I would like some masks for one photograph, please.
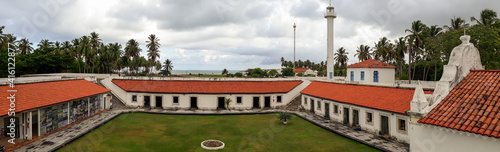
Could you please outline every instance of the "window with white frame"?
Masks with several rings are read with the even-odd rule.
[[[364,73],[365,75],[364,71],[361,71],[360,74],[361,78],[359,79],[363,81],[364,79]]]
[[[137,95],[132,95],[132,102],[137,102]]]
[[[373,113],[371,112],[366,112],[366,121],[368,124],[372,124],[373,122]]]
[[[406,127],[406,120],[404,119],[398,119],[398,129],[399,131],[403,131],[406,132],[407,128]]]
[[[236,102],[237,104],[241,104],[242,102],[242,97],[236,97]]]
[[[178,104],[179,102],[179,97],[177,96],[173,96],[173,102],[174,104]]]

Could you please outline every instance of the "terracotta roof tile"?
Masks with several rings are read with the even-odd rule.
[[[197,94],[226,94],[230,93],[235,94],[254,94],[277,93],[285,93],[290,91],[303,82],[301,81],[165,81],[143,80],[112,80],[113,84],[114,83],[124,90],[130,92],[140,92],[163,93]]]
[[[309,69],[310,68],[295,68],[294,71],[294,73],[302,73]]]
[[[444,99],[425,117],[421,118],[418,122],[420,123],[439,126],[478,134],[498,138],[500,138],[500,134],[498,133],[500,130],[500,103],[499,99],[500,93],[499,89],[500,81],[500,70],[472,70],[449,94],[445,99]],[[445,124],[444,121],[448,122],[453,121],[453,122],[460,121],[454,126]],[[444,113],[448,113],[445,119],[438,117]],[[458,106],[458,109],[449,107]]]
[[[327,99],[344,103],[388,111],[397,113],[401,114],[405,114],[405,111],[410,110],[410,103],[413,97],[414,90],[409,89],[391,88],[370,86],[354,85],[332,83],[322,82],[313,82],[307,87],[301,91],[301,93],[321,98]],[[425,91],[425,93],[433,93],[429,91]]]
[[[372,59],[368,59],[368,60],[347,66],[347,68],[396,68],[396,67],[390,64],[385,63]]]
[[[23,84],[16,84],[14,89],[18,90],[15,94],[16,98],[15,107],[15,113],[46,106],[55,104],[76,99],[90,96],[103,93],[110,91],[110,90],[88,81],[83,79],[81,80],[76,80],[58,81],[46,82]],[[0,116],[5,116],[9,111],[7,107],[10,107],[10,102],[0,102],[0,111]],[[6,91],[11,89],[9,86],[5,85],[4,86],[0,86],[1,90],[0,96],[4,97],[8,97],[10,93]]]

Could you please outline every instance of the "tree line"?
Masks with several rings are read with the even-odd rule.
[[[0,26],[0,61],[1,65],[7,65],[7,53],[8,49],[16,50],[16,75],[47,73],[71,72],[76,73],[117,73],[124,69],[128,69],[122,74],[139,75],[145,75],[150,74],[154,70],[161,70],[160,74],[166,75],[170,74],[173,67],[172,61],[168,59],[162,63],[158,60],[161,44],[159,43],[160,39],[154,34],[149,35],[146,42],[147,53],[147,57],[140,56],[142,50],[138,41],[134,39],[127,40],[125,47],[116,42],[105,44],[96,32],[68,41],[61,42],[57,41],[51,41],[47,39],[42,39],[34,49],[33,44],[28,38],[19,39],[13,34],[4,34],[3,30],[6,26]],[[6,68],[1,68],[0,74],[3,78],[7,76]]]
[[[479,18],[470,17],[471,22],[476,23],[472,25],[467,23],[466,20],[460,17],[454,17],[450,20],[450,24],[442,26],[434,25],[429,26],[423,23],[419,20],[412,22],[410,27],[404,31],[409,35],[400,37],[392,41],[385,37],[381,38],[371,46],[364,44],[359,45],[354,55],[360,61],[364,61],[368,59],[375,59],[396,66],[396,78],[404,80],[415,80],[436,81],[440,79],[443,71],[443,66],[448,62],[452,49],[462,43],[458,38],[466,33],[471,36],[470,42],[474,44],[480,52],[482,64],[488,69],[500,69],[500,20],[497,16],[496,12],[490,9],[485,9],[480,12]],[[347,51],[342,46],[334,53],[335,67],[335,75],[345,76],[347,63],[349,59]],[[307,67],[322,73],[323,77],[326,73],[326,63],[316,64],[308,60],[305,62],[300,61],[295,63],[296,67]],[[281,58],[282,67],[293,67],[293,63],[285,60]],[[405,61],[405,56],[409,58]]]

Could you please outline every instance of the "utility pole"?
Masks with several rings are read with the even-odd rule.
[[[295,69],[295,65],[296,57],[295,59],[296,53],[296,49],[295,45],[296,39],[295,41],[296,37],[296,26],[295,22],[293,26],[294,30],[294,56],[293,69]]]

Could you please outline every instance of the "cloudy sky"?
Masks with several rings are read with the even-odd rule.
[[[52,41],[68,41],[95,32],[99,33],[104,43],[120,43],[124,46],[129,39],[135,39],[139,41],[143,50],[142,55],[146,55],[145,41],[148,35],[153,34],[160,38],[161,47],[160,60],[172,59],[174,64],[174,70],[220,70],[224,68],[235,70],[258,67],[265,68],[280,68],[280,57],[293,61],[293,24],[297,23],[296,54],[297,59],[319,62],[326,60],[326,20],[323,13],[330,0],[259,0],[255,1],[233,0],[171,0],[167,1],[153,0],[129,0],[125,1],[113,0],[79,0],[75,1],[65,0],[1,0],[0,25],[6,26],[3,33],[13,33],[20,39],[26,37],[36,45],[41,39],[48,39]],[[487,8],[500,12],[500,0],[421,0],[417,1],[401,0],[331,0],[338,17],[335,20],[335,50],[343,46],[349,53],[349,64],[359,62],[354,56],[356,48],[361,44],[373,46],[380,37],[387,37],[392,40],[405,35],[404,30],[410,27],[412,21],[419,20],[428,25],[447,25],[454,16],[463,18],[470,22],[470,16],[479,16],[480,11]]]

